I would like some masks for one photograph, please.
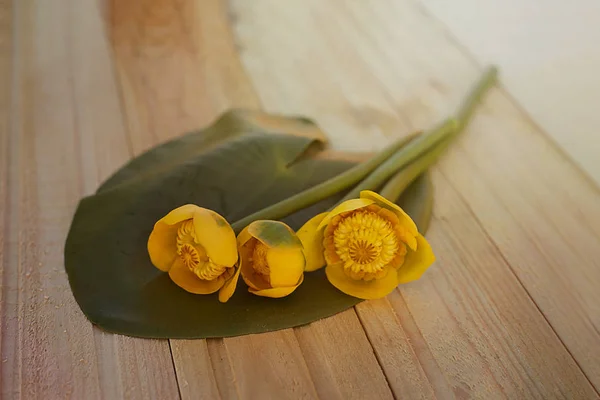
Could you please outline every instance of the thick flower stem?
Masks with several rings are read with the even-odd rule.
[[[456,130],[457,122],[453,119],[449,119],[439,127],[422,135],[383,163],[366,178],[351,190],[347,194],[340,202],[359,197],[361,190],[375,190],[381,186],[393,174],[400,169],[403,168],[427,152],[438,143],[451,135]]]
[[[370,159],[357,165],[335,177],[273,205],[263,209],[240,220],[232,224],[234,230],[237,234],[245,227],[252,222],[258,220],[270,219],[275,220],[282,218],[300,209],[307,207],[346,189],[360,181],[403,147],[412,141],[419,134],[414,134],[401,138]]]
[[[452,137],[448,137],[417,159],[407,166],[403,168],[390,178],[383,188],[378,192],[384,197],[391,201],[395,202],[414,180],[427,170],[430,166],[436,162],[449,146],[452,141]]]
[[[450,118],[434,129],[416,137],[412,136],[399,141],[387,148],[371,159],[331,179],[248,216],[232,224],[234,231],[238,233],[251,222],[262,219],[272,219],[277,220],[309,206],[344,190],[359,182],[346,196],[343,200],[358,197],[361,190],[376,190],[393,175],[400,170],[400,174],[406,171],[405,176],[398,177],[396,184],[400,187],[406,188],[420,173],[437,160],[450,143],[464,128],[470,120],[476,107],[483,95],[496,82],[497,72],[496,67],[491,67],[484,74],[458,111],[455,118]],[[411,163],[416,165],[411,167]]]

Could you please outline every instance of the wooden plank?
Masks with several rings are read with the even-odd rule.
[[[314,381],[320,398],[359,399],[367,398],[388,399],[393,398],[390,388],[361,324],[356,315],[356,311],[352,309],[334,316],[317,321],[309,325],[295,329],[299,341],[305,355],[307,364]]]
[[[15,369],[3,382],[3,390],[15,397],[34,398],[40,396],[58,397],[67,393],[77,397],[99,398],[100,393],[91,326],[82,315],[70,294],[64,272],[62,256],[62,242],[78,195],[77,158],[70,156],[75,154],[72,98],[64,88],[69,88],[68,79],[61,62],[67,57],[60,27],[64,21],[60,7],[53,9],[46,7],[34,8],[32,2],[19,2],[15,5],[14,24],[18,46],[15,50],[13,106],[11,112],[14,119],[11,140],[15,145],[12,155],[15,168],[11,170],[11,211],[16,217],[12,227],[17,233],[9,251],[11,262],[8,267],[10,279],[2,284],[6,290],[15,294],[6,308],[4,335],[10,337],[13,347],[3,348]],[[44,13],[45,25],[36,12]],[[57,156],[66,153],[69,157]]]
[[[302,108],[324,125],[346,129],[330,133],[337,147],[348,146],[347,137],[370,146],[377,141],[356,119],[357,104],[364,104],[371,113],[375,126],[378,114],[396,118],[418,128],[429,126],[450,112],[478,74],[477,68],[410,2],[390,2],[371,9],[361,3],[334,2],[288,3],[284,7],[273,1],[253,2],[252,7],[243,2],[233,1],[237,16],[236,33],[244,50],[242,57],[264,106],[270,110],[280,111]],[[583,328],[592,315],[579,306],[578,314],[565,318],[569,306],[559,305],[564,312],[558,313],[542,299],[551,295],[551,286],[536,285],[531,279],[524,289],[521,285],[522,276],[532,272],[530,264],[505,264],[505,254],[496,250],[497,242],[486,237],[493,222],[510,215],[504,209],[490,215],[482,227],[480,213],[474,213],[447,180],[437,178],[436,183],[442,193],[437,202],[451,204],[459,215],[449,223],[440,217],[431,234],[439,259],[438,266],[421,281],[404,287],[402,291],[406,305],[416,319],[418,345],[413,349],[417,360],[424,359],[422,368],[437,396],[447,394],[447,385],[451,386],[455,395],[502,396],[509,394],[542,397],[564,396],[582,398],[598,396],[569,353],[578,347],[594,347],[598,339],[588,335],[579,345],[565,335],[558,338],[552,329],[573,324]],[[389,364],[396,358],[413,359],[390,348],[383,348],[374,338],[384,333],[361,306],[357,308],[389,380],[399,372]],[[592,264],[581,263],[580,268],[567,271],[561,276],[549,276],[547,282],[559,283],[563,277],[579,283],[577,276],[591,276],[597,282]],[[496,111],[489,104],[481,110],[498,121],[508,117],[505,110]],[[462,233],[465,229],[465,243],[473,242],[473,248],[445,244]],[[579,353],[577,360],[587,372],[596,371],[585,356]],[[515,224],[503,223],[504,233],[519,233]],[[574,253],[581,255],[591,248],[591,240]],[[519,247],[521,257],[536,255],[529,249]],[[460,172],[447,167],[442,173],[460,177]],[[537,240],[536,245],[550,247],[554,242]],[[389,381],[398,396],[402,386]],[[590,200],[567,199],[581,206]],[[496,164],[520,161],[496,158]],[[544,228],[552,229],[559,238],[557,228],[548,223]],[[486,269],[482,271],[477,256],[485,261]],[[589,188],[582,186],[577,190],[591,195]],[[507,141],[496,129],[494,138]],[[287,55],[275,49],[294,49]],[[524,119],[513,111],[509,118]],[[462,191],[470,194],[473,189],[462,186]],[[517,351],[506,345],[514,340]],[[494,186],[495,181],[489,177],[487,183]],[[558,163],[555,158],[543,162]],[[470,138],[477,132],[472,127]],[[562,339],[570,350],[563,348]],[[530,301],[529,292],[537,304]],[[538,148],[530,147],[531,154]],[[439,307],[428,307],[433,302]]]
[[[243,107],[256,108],[260,106],[252,87],[241,67],[236,51],[240,50],[230,34],[229,25],[236,17],[227,10],[223,1],[187,2],[173,7],[171,3],[134,1],[129,3],[113,2],[111,25],[117,68],[122,84],[133,147],[136,153],[185,131],[206,125],[227,107]],[[222,397],[254,398],[258,395],[279,398],[314,397],[332,392],[351,398],[367,397],[374,393],[383,399],[392,396],[358,320],[354,318],[346,326],[358,348],[345,348],[339,336],[325,335],[326,328],[307,328],[309,333],[298,334],[300,344],[291,330],[218,341],[187,341],[173,346],[174,358],[181,384],[185,377],[198,373],[211,375],[206,371],[210,364],[215,370],[216,385]],[[182,387],[182,396],[201,393],[207,397],[214,392],[214,383],[205,387]],[[206,356],[205,346],[209,348],[210,363],[203,359],[190,359],[185,352]],[[334,326],[341,321],[338,317],[323,323],[323,327]],[[329,380],[323,376],[311,374],[316,368],[327,373]],[[317,339],[319,346],[309,343],[311,335]],[[373,379],[363,379],[365,369]],[[354,366],[348,366],[348,361],[353,357]],[[353,383],[345,388],[340,386],[348,382]],[[231,387],[232,380],[236,384],[235,391]]]
[[[2,394],[9,398],[61,398],[67,396],[78,398],[178,398],[178,393],[168,343],[134,339],[105,334],[92,326],[85,318],[71,295],[63,265],[63,244],[74,209],[80,197],[93,191],[99,180],[105,177],[128,157],[115,83],[103,30],[95,1],[63,1],[50,3],[25,1],[15,3],[13,24],[16,33],[12,107],[10,199],[11,237],[3,276],[2,343]]]
[[[173,340],[171,345],[173,346],[173,353],[178,379],[178,384],[182,398],[198,398],[198,396],[208,399],[213,399],[221,397],[220,391],[211,360],[206,340],[193,341],[183,340]],[[227,364],[229,360],[224,360],[223,364]],[[228,396],[224,398],[232,398],[234,397]]]
[[[14,280],[12,272],[8,266],[15,263],[14,251],[9,253],[16,236],[15,232],[11,228],[14,224],[14,216],[11,216],[11,206],[14,196],[10,197],[11,179],[11,166],[12,162],[10,137],[11,125],[11,105],[13,45],[13,0],[1,0],[0,5],[0,397],[5,397],[13,396],[16,392],[15,383],[15,371],[18,367],[12,354],[16,351],[16,336],[7,332],[7,326],[16,324],[17,315],[14,311],[16,292],[9,284]]]

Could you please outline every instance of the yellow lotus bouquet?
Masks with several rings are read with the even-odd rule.
[[[305,118],[280,117],[246,110],[232,110],[222,115],[216,122],[199,132],[193,132],[156,147],[130,161],[99,187],[94,195],[81,199],[65,245],[65,265],[74,296],[87,318],[106,330],[134,336],[161,338],[200,338],[233,336],[298,326],[335,314],[363,301],[385,297],[401,284],[418,280],[435,261],[434,251],[424,236],[432,212],[432,189],[427,172],[466,126],[482,96],[496,81],[496,69],[487,70],[456,114],[431,130],[403,137],[361,164],[312,155],[315,146],[324,143],[318,126]]]
[[[458,115],[432,131],[399,141],[371,161],[319,185],[242,219],[232,226],[220,215],[214,211],[188,204],[175,209],[157,222],[148,240],[148,251],[153,264],[162,271],[167,271],[174,283],[189,292],[196,294],[210,294],[218,291],[220,302],[227,302],[234,293],[240,273],[250,293],[260,296],[278,298],[289,295],[303,282],[304,272],[311,272],[326,267],[326,277],[330,283],[345,294],[362,299],[376,299],[386,296],[400,284],[418,280],[435,259],[432,249],[411,217],[394,202],[407,185],[432,164],[466,124],[476,102],[487,87],[493,83],[496,73],[495,69],[490,69]],[[316,215],[296,232],[282,222],[266,218],[279,218],[345,189],[352,184],[357,184],[341,203],[329,211]],[[390,178],[392,173],[398,173],[383,191],[397,193],[387,198],[371,190]],[[234,231],[243,228],[236,239]]]

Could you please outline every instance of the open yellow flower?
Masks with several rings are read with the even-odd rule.
[[[155,225],[147,244],[150,259],[154,266],[163,271],[168,272],[171,279],[179,286],[189,292],[196,294],[209,294],[219,291],[219,300],[224,303],[231,297],[235,289],[239,273],[238,256],[235,233],[227,221],[219,214],[211,210],[188,204],[175,209],[159,220]]]
[[[345,201],[329,212],[322,213],[312,218],[297,233],[303,245],[307,262],[305,271],[313,271],[327,265],[326,274],[330,283],[346,294],[363,299],[374,299],[384,297],[390,293],[400,284],[419,279],[426,270],[435,260],[431,247],[424,237],[418,232],[416,224],[400,207],[373,191],[361,191],[360,198]]]
[[[248,286],[251,293],[265,297],[278,298],[286,296],[293,292],[303,281],[303,276],[305,261],[301,242],[291,228],[280,221],[260,220],[251,223],[241,231],[237,238],[240,260],[242,277]]]

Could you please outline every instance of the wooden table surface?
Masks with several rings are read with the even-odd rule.
[[[329,136],[333,149],[356,152],[377,151],[395,138],[432,125],[452,112],[483,68],[417,0],[358,1],[354,0],[136,0],[104,2],[97,0],[0,0],[0,247],[1,399],[178,399],[288,399],[305,398],[342,399],[432,398],[597,399],[600,386],[600,193],[597,186],[571,163],[501,84],[486,98],[470,128],[433,171],[436,194],[433,220],[428,236],[439,259],[421,280],[403,286],[383,300],[365,302],[348,311],[300,328],[220,340],[144,340],[106,333],[87,322],[71,295],[63,264],[63,244],[77,202],[126,161],[154,145],[205,125],[231,106],[314,117]]]

